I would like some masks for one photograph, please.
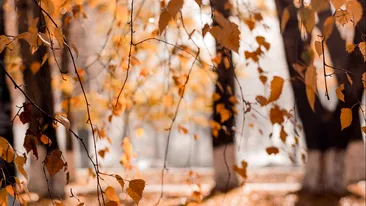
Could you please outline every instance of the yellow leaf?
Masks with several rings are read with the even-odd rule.
[[[336,94],[339,99],[343,102],[345,102],[344,97],[344,95],[342,91],[344,90],[344,84],[341,84],[336,90]]]
[[[145,187],[145,181],[141,179],[134,179],[129,182],[129,186],[126,191],[127,191],[128,195],[134,200],[136,204],[138,204],[142,197],[143,192]]]
[[[5,188],[4,188],[0,190],[0,205],[3,206],[7,206],[8,204],[8,194]]]
[[[40,1],[41,3],[41,7],[50,15],[52,15],[54,13],[55,9],[54,2],[53,4],[52,0],[44,0]]]
[[[62,33],[62,30],[59,28],[55,28],[54,31],[54,36],[56,39],[59,45],[59,47],[63,48],[64,44],[63,46],[64,42],[64,37]]]
[[[322,43],[319,41],[315,41],[314,45],[315,47],[316,53],[317,51],[318,56],[321,56],[323,53],[322,47]]]
[[[40,140],[43,144],[47,145],[51,145],[52,143],[52,141],[44,134],[42,134],[40,138]]]
[[[144,129],[142,128],[137,128],[135,132],[136,132],[136,136],[139,137],[143,136],[144,134]]]
[[[115,177],[118,182],[121,186],[121,187],[123,191],[125,183],[122,177],[118,175],[115,175]]]
[[[12,147],[5,138],[4,138],[0,136],[0,157],[9,163],[11,163],[13,161],[14,157],[14,151]]]
[[[352,22],[354,26],[355,27],[362,18],[363,13],[363,9],[361,3],[356,0],[350,0],[349,2],[348,0],[346,7],[348,12],[352,19]]]
[[[285,29],[288,21],[289,21],[290,17],[290,14],[288,8],[285,8],[282,15],[281,22],[281,32],[284,32]]]
[[[271,91],[270,96],[267,102],[268,105],[271,102],[278,100],[282,92],[283,85],[284,81],[283,78],[282,78],[278,76],[274,76],[273,80],[271,82]]]
[[[6,185],[6,191],[7,191],[9,195],[14,196],[15,196],[15,194],[14,187],[12,185],[8,185],[7,187]]]
[[[323,32],[324,40],[327,40],[331,34],[333,30],[334,24],[334,18],[335,17],[331,16],[327,18],[324,23],[324,28]]]
[[[105,195],[107,199],[108,202],[113,201],[111,202],[116,202],[119,206],[119,203],[120,201],[118,196],[115,191],[115,190],[112,186],[108,186],[105,191]]]
[[[276,147],[269,147],[265,149],[267,150],[266,151],[269,155],[274,154],[275,155],[279,153],[279,149]]]
[[[168,24],[171,19],[171,17],[169,11],[166,10],[164,11],[160,14],[159,23],[159,34],[161,35],[166,28]]]
[[[352,110],[348,108],[342,108],[341,111],[340,119],[341,121],[341,130],[342,130],[350,126],[352,122]]]
[[[315,14],[313,10],[307,7],[304,7],[299,10],[299,14],[301,21],[305,28],[307,32],[307,33],[311,33],[315,25]]]
[[[24,157],[17,155],[14,161],[15,165],[16,163],[17,169],[27,180],[28,178],[26,171],[24,169],[24,165],[26,161],[25,157]]]
[[[309,66],[306,71],[305,75],[306,93],[309,104],[313,111],[315,111],[315,101],[317,84],[316,83],[317,79],[316,81],[317,74],[316,76],[316,68],[313,66]]]
[[[364,62],[366,62],[366,42],[364,41],[365,42],[360,42],[358,46],[359,46],[359,49],[362,54],[364,58]]]
[[[336,11],[337,10],[341,7],[341,6],[345,4],[347,0],[331,0],[331,2],[333,5]]]

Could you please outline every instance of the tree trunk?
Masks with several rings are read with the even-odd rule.
[[[12,129],[11,116],[11,99],[7,84],[6,83],[6,78],[4,70],[0,68],[0,127],[0,136],[4,138],[8,141],[11,146],[14,146],[14,138]],[[0,158],[0,170],[5,172],[0,174],[0,181],[1,183],[0,188],[4,188],[7,185],[15,183],[15,167],[14,163],[9,163]],[[4,1],[0,0],[0,35],[5,35],[5,29],[4,12],[3,7]],[[5,66],[4,62],[5,50],[0,55],[0,61],[3,66]]]
[[[290,18],[283,32],[283,37],[287,62],[294,92],[298,112],[302,120],[308,151],[308,155],[305,176],[303,182],[303,189],[313,192],[319,192],[320,190],[340,193],[344,192],[346,187],[344,168],[345,149],[349,140],[362,138],[360,128],[360,124],[358,114],[359,105],[355,105],[362,96],[361,71],[365,65],[360,63],[363,59],[357,52],[348,55],[345,49],[345,41],[342,39],[338,30],[335,28],[326,43],[329,51],[332,63],[335,68],[347,69],[356,74],[352,86],[347,79],[346,74],[342,73],[337,73],[337,78],[339,83],[344,83],[346,88],[344,92],[346,103],[340,102],[334,112],[327,111],[321,104],[317,96],[315,104],[315,112],[312,111],[307,100],[305,84],[297,79],[298,75],[292,65],[297,62],[301,61],[301,55],[307,47],[306,43],[302,41],[300,32],[298,28],[297,12],[297,8],[293,5],[292,0],[276,0],[275,2],[280,20],[285,7],[290,11]],[[353,121],[351,126],[341,132],[340,121],[340,112],[342,108],[350,108],[355,104],[353,111]],[[333,14],[329,10],[318,12],[319,20],[317,26],[322,32],[325,19]],[[352,57],[356,55],[359,59]]]
[[[20,44],[20,54],[22,58],[24,68],[23,75],[26,93],[43,111],[52,116],[54,115],[53,102],[53,95],[51,85],[51,69],[47,60],[36,73],[30,69],[33,62],[42,62],[42,59],[47,52],[47,47],[40,45],[32,56],[29,44],[21,39]],[[39,138],[44,133],[53,143],[50,145],[37,147],[40,155],[38,161],[31,155],[31,160],[32,164],[30,173],[29,190],[38,193],[42,196],[48,196],[47,185],[44,175],[42,162],[44,159],[47,153],[59,148],[57,141],[55,128],[53,126],[53,119],[42,113],[33,106],[31,114],[32,118],[27,132],[31,132],[35,136]],[[38,32],[45,32],[45,17],[41,14],[38,6],[31,0],[24,0],[16,2],[19,13],[18,29],[20,34],[28,31],[31,20],[37,18],[39,19],[37,27],[41,30]],[[52,178],[49,185],[53,194],[60,197],[64,196],[63,183],[59,182],[63,179],[63,172],[59,172],[54,178]],[[43,131],[39,128],[47,128]],[[45,147],[46,151],[42,151]]]
[[[235,173],[232,168],[236,161],[235,154],[234,137],[235,139],[234,122],[235,122],[234,109],[235,105],[229,100],[231,96],[235,95],[234,69],[230,52],[217,43],[216,48],[217,55],[221,55],[221,61],[217,68],[217,74],[218,78],[215,87],[215,93],[219,94],[221,98],[218,100],[213,102],[213,120],[221,125],[221,128],[217,135],[212,132],[213,152],[213,165],[215,172],[215,180],[216,184],[213,190],[223,191],[227,191],[239,186],[239,183]],[[220,12],[225,18],[229,17],[231,13],[229,7],[225,6],[230,2],[227,0],[213,0],[211,5],[214,10]],[[219,104],[223,104],[230,113],[231,114],[229,119],[221,123],[221,116],[216,108]],[[224,61],[225,57],[230,63],[229,68],[226,68]],[[216,20],[213,25],[217,25]]]

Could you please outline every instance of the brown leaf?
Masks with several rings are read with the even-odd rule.
[[[283,125],[281,128],[280,134],[280,138],[283,143],[286,143],[286,140],[288,135],[284,129]]]
[[[361,129],[363,132],[364,133],[366,134],[366,126],[362,126]]]
[[[38,62],[32,62],[32,63],[30,67],[31,70],[33,74],[36,74],[39,70],[41,68],[41,64]]]
[[[334,21],[335,21],[333,16],[328,17],[325,21],[324,24],[323,34],[324,40],[327,40],[331,34],[333,30],[334,25]]]
[[[273,105],[275,106],[270,109],[270,120],[272,124],[278,123],[279,124],[283,123],[284,121],[284,114],[282,110],[281,111],[278,105]]]
[[[38,141],[36,137],[32,135],[26,135],[26,137],[25,137],[23,146],[26,150],[27,154],[28,153],[32,150],[34,155],[35,155],[38,161],[38,154],[36,145]]]
[[[299,14],[301,21],[305,28],[307,32],[307,33],[311,33],[315,25],[315,15],[314,11],[310,8],[306,7],[302,7],[299,11]]]
[[[171,19],[171,17],[169,11],[166,10],[162,12],[159,19],[159,34],[161,35],[166,28],[168,24]]]
[[[204,38],[207,33],[208,31],[209,33],[210,28],[208,24],[205,24],[203,28],[202,29],[202,35]]]
[[[316,88],[317,88],[316,81],[316,68],[313,66],[309,66],[306,71],[305,75],[306,93],[309,104],[313,111],[315,111],[315,106]]]
[[[333,5],[336,11],[337,10],[341,7],[341,6],[345,4],[347,0],[331,0],[331,2]]]
[[[348,108],[342,108],[341,111],[340,119],[341,123],[341,130],[342,130],[350,126],[352,122],[352,110]]]
[[[59,150],[55,150],[48,154],[45,163],[46,168],[51,177],[55,175],[57,173],[64,167],[64,163],[61,156],[62,156],[62,152]]]
[[[143,192],[145,187],[145,181],[141,179],[134,179],[129,182],[129,186],[126,191],[127,191],[127,194],[134,200],[136,204],[138,204],[142,197]]]
[[[265,149],[267,150],[266,151],[269,155],[274,154],[275,155],[279,153],[279,149],[276,147],[269,147]]]
[[[344,95],[342,91],[344,90],[344,84],[341,84],[336,90],[336,94],[339,99],[343,102],[345,102]]]
[[[170,0],[167,6],[171,18],[175,18],[175,17],[180,10],[182,9],[184,2],[183,0]]]
[[[122,177],[118,175],[115,175],[115,177],[118,182],[121,186],[121,187],[123,191],[125,183]]]
[[[233,170],[239,174],[243,179],[246,179],[247,177],[247,163],[246,161],[242,161],[241,164],[242,164],[242,168],[238,167],[235,163],[235,165],[233,165]]]
[[[268,104],[277,100],[278,100],[282,92],[283,85],[284,81],[283,78],[282,78],[278,76],[274,76],[272,81],[271,82],[271,91],[270,96],[267,103]]]
[[[319,57],[320,56],[323,54],[322,43],[319,41],[315,41],[314,43],[315,49]]]
[[[256,97],[256,101],[262,106],[263,106],[267,105],[267,101],[266,97],[262,96],[261,97],[260,95]]]
[[[353,86],[353,81],[351,77],[347,72],[346,75],[347,79],[351,86],[352,84]]]
[[[290,14],[288,8],[285,8],[282,15],[281,22],[281,32],[285,32],[284,31],[288,22],[290,18]]]

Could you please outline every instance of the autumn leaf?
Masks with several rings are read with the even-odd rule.
[[[40,0],[41,6],[49,15],[52,15],[54,13],[55,9],[55,8],[54,4],[52,0],[42,0],[41,2]]]
[[[36,146],[38,141],[36,137],[32,135],[26,135],[25,139],[24,140],[23,146],[26,150],[27,154],[28,153],[31,151],[33,151],[33,155],[35,155],[38,161],[38,155],[37,148]]]
[[[30,67],[31,70],[33,74],[36,74],[39,70],[41,66],[42,65],[38,62],[33,62]]]
[[[40,140],[43,144],[47,145],[51,145],[52,143],[52,141],[44,134],[42,134],[40,138]]]
[[[283,143],[286,143],[286,140],[288,135],[284,129],[283,125],[281,128],[280,134],[280,138]]]
[[[241,163],[242,167],[241,168],[236,165],[237,164],[233,165],[233,170],[239,174],[243,179],[246,179],[247,177],[247,165],[248,165],[246,161],[243,160]]]
[[[279,149],[276,147],[269,147],[265,149],[267,150],[266,151],[269,155],[274,154],[275,155],[279,153]]]
[[[114,175],[116,179],[121,186],[121,187],[123,191],[125,183],[122,177],[118,175]]]
[[[179,125],[178,128],[179,132],[184,133],[182,134],[187,134],[188,133],[188,129],[181,125]]]
[[[167,6],[171,18],[175,18],[175,17],[180,10],[182,9],[184,2],[183,0],[170,0]]]
[[[350,16],[348,12],[348,11],[340,9],[335,12],[334,16],[336,20],[336,22],[343,26],[349,22],[350,20]]]
[[[348,108],[342,108],[341,111],[340,119],[341,123],[341,130],[342,130],[350,126],[352,122],[352,110]]]
[[[195,0],[195,1],[198,5],[200,8],[202,5],[202,0]]]
[[[166,28],[168,24],[171,19],[171,17],[169,11],[166,10],[162,12],[159,19],[159,30],[160,36]]]
[[[354,51],[355,47],[355,45],[353,44],[349,44],[346,46],[346,50],[348,53],[352,53]]]
[[[331,2],[333,5],[336,11],[337,10],[341,7],[341,6],[345,4],[347,0],[331,0]]]
[[[141,179],[134,179],[129,182],[129,186],[126,191],[127,191],[127,194],[134,200],[136,204],[138,204],[142,197],[143,192],[145,187],[145,181]]]
[[[336,94],[339,99],[343,102],[345,102],[344,95],[342,91],[344,90],[344,84],[341,84],[336,90]]]
[[[267,104],[268,104],[277,100],[278,100],[282,92],[283,85],[284,81],[283,78],[282,78],[278,76],[274,76],[272,81],[271,82],[271,91],[270,96],[267,102]]]
[[[309,66],[306,71],[305,75],[306,93],[309,104],[313,111],[315,111],[315,106],[316,88],[317,88],[316,81],[316,68],[313,66]]]
[[[315,41],[314,43],[315,49],[319,57],[320,56],[323,54],[322,43],[319,41]]]
[[[325,20],[324,25],[323,34],[324,40],[327,40],[331,34],[333,30],[334,24],[334,18],[335,17],[331,16],[329,17]]]
[[[314,11],[310,8],[306,7],[302,7],[299,11],[299,14],[301,21],[305,28],[307,32],[308,33],[312,32],[313,29],[315,25],[315,15]]]
[[[275,106],[270,109],[270,120],[272,124],[276,124],[276,123],[280,124],[284,122],[284,115],[282,109],[281,111],[278,105],[273,105]]]
[[[64,167],[64,163],[61,156],[62,156],[62,152],[59,150],[55,150],[48,154],[45,163],[46,168],[51,177],[55,175],[57,173]]]
[[[258,95],[260,96],[256,96],[256,101],[262,106],[263,106],[267,105],[267,101],[266,97],[262,96]]]
[[[28,178],[26,171],[24,169],[24,165],[26,162],[26,158],[21,156],[17,155],[14,161],[15,165],[16,163],[17,169],[27,180]]]
[[[288,22],[290,18],[290,14],[288,8],[285,8],[282,15],[281,22],[281,32],[285,32],[284,31]]]
[[[115,190],[112,186],[108,186],[105,191],[106,192],[104,192],[107,199],[107,205],[120,205],[120,201],[118,195],[117,195]]]
[[[0,136],[0,157],[5,160],[5,161],[9,163],[13,162],[14,158],[14,151],[12,147],[5,138],[4,138]]]
[[[347,72],[346,75],[347,79],[351,86],[352,84],[353,86],[353,81],[351,77]]]
[[[362,126],[361,129],[363,132],[364,133],[366,134],[366,126]]]
[[[215,19],[218,23],[221,26],[215,26],[210,29],[210,32],[215,39],[223,46],[238,53],[239,48],[240,44],[240,31],[238,25],[228,20],[220,13],[216,11],[214,13]]]
[[[356,0],[351,0],[347,2],[346,7],[347,10],[352,19],[353,26],[355,27],[362,18],[363,13],[363,9],[361,3]]]
[[[366,42],[364,41],[365,42],[360,42],[358,46],[359,46],[359,49],[362,54],[364,58],[364,62],[366,62]]]

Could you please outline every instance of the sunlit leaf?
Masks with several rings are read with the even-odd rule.
[[[319,57],[320,56],[323,54],[322,43],[319,41],[315,41],[314,43],[315,49]]]
[[[315,102],[317,85],[316,82],[317,81],[316,78],[317,78],[316,69],[314,66],[309,66],[306,71],[305,75],[306,93],[309,104],[313,111],[315,111]]]
[[[336,90],[336,94],[339,99],[343,102],[345,102],[344,95],[342,91],[344,90],[344,84],[341,84]]]
[[[333,5],[336,11],[337,10],[341,7],[341,6],[345,4],[347,0],[331,0],[331,2]]]
[[[145,186],[145,181],[141,179],[134,179],[129,182],[129,186],[126,191],[127,191],[127,194],[134,200],[136,204],[138,204],[142,197]]]
[[[43,144],[47,145],[51,145],[52,143],[52,141],[44,134],[42,134],[40,138],[40,140]]]
[[[304,7],[299,10],[299,14],[301,21],[305,28],[307,32],[308,33],[312,32],[313,29],[315,25],[315,14],[313,10],[307,7]]]
[[[325,20],[324,25],[323,34],[324,40],[327,40],[331,34],[333,30],[334,24],[334,18],[335,17],[331,16],[329,17]]]
[[[347,2],[346,7],[347,10],[352,19],[352,22],[355,27],[362,18],[363,13],[363,9],[361,3],[359,1],[355,0],[351,0]]]
[[[366,42],[364,41],[365,42],[360,42],[358,46],[359,46],[359,49],[362,54],[364,58],[364,62],[366,62]]]

